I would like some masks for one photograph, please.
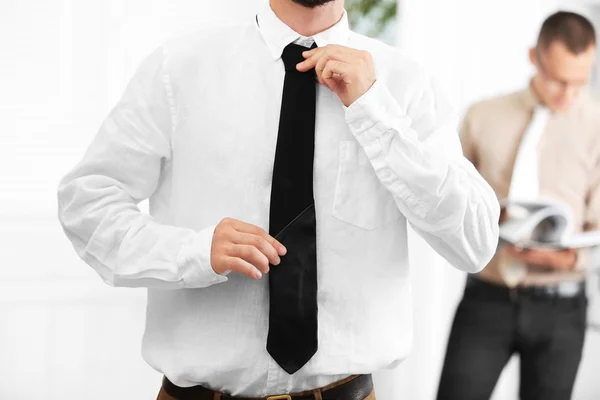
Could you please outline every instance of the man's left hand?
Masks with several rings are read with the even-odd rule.
[[[367,92],[376,80],[373,61],[370,53],[366,51],[358,50],[339,45],[329,45],[309,50],[302,54],[307,59],[297,65],[297,69],[302,72],[306,72],[314,67],[320,83],[326,86],[337,94],[346,107],[348,107],[361,96]]]
[[[507,250],[510,255],[525,263],[534,267],[549,268],[563,270],[573,269],[577,261],[577,254],[574,249],[560,250],[559,251],[553,250],[520,249],[516,247],[509,247]]]

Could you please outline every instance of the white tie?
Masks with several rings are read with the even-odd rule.
[[[544,106],[538,105],[534,110],[533,116],[521,141],[514,166],[508,196],[509,200],[535,200],[539,198],[538,150],[539,141],[551,115],[551,111]],[[506,284],[510,287],[515,287],[524,279],[527,273],[527,269],[525,264],[513,259],[503,259],[501,267],[501,272]],[[510,217],[520,217],[514,214],[517,210],[508,208],[507,212]]]

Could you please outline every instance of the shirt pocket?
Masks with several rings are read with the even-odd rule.
[[[356,141],[342,141],[339,146],[339,160],[332,214],[337,219],[357,227],[367,230],[373,230],[400,219],[401,215],[392,195],[379,181],[370,162],[361,146]]]

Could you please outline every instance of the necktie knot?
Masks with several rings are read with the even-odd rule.
[[[284,48],[282,55],[282,59],[284,63],[286,72],[296,72],[301,73],[297,70],[296,66],[298,63],[303,62],[306,58],[301,54],[305,51],[310,50],[306,47],[295,43],[291,43]],[[308,74],[315,75],[314,68],[306,72]],[[310,49],[318,47],[315,42]]]

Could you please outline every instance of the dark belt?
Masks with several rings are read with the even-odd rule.
[[[369,373],[364,375],[355,375],[323,388],[298,393],[274,395],[258,398],[238,397],[214,391],[199,385],[185,388],[177,386],[164,377],[162,385],[164,391],[170,396],[178,400],[363,400],[372,392],[373,388],[372,376]]]
[[[522,298],[527,298],[577,300],[586,296],[585,289],[585,281],[573,282],[563,282],[558,284],[538,286],[519,286],[511,288],[486,281],[474,275],[468,275],[465,294],[478,294],[484,297],[493,297],[497,299],[503,298],[512,301]]]

